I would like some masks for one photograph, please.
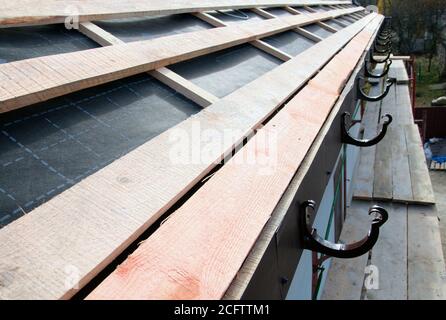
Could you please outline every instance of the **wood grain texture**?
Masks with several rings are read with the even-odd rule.
[[[21,298],[57,299],[70,297],[93,278],[183,195],[205,176],[234,146],[238,146],[245,137],[297,91],[339,50],[376,17],[374,14],[326,39],[212,105],[185,121],[148,142],[19,219],[0,230],[0,254],[3,258],[0,262],[0,272],[12,272],[14,281],[7,286],[0,287],[0,297],[4,299]],[[180,137],[192,137],[198,125],[202,131],[210,130],[227,139],[209,144],[200,140],[191,141],[190,150],[196,150],[197,154],[179,156],[172,147],[180,143],[185,149],[190,145]],[[75,285],[65,285],[67,265],[76,267],[79,282]]]
[[[364,51],[380,19],[376,20],[357,36],[323,69],[272,119],[226,164],[180,208],[150,237],[141,244],[138,249],[89,295],[88,299],[218,299],[222,298],[286,189],[316,137],[339,96],[338,92],[321,89],[321,83],[325,82],[327,75],[337,84],[345,83]],[[268,158],[266,167],[259,162],[247,163],[249,154]],[[265,143],[264,136],[276,136],[273,142]],[[309,106],[319,105],[317,109],[313,109],[309,113]],[[178,235],[185,235],[179,242]],[[336,61],[345,61],[342,66]],[[336,77],[331,76],[336,70]],[[346,62],[346,56],[351,58]]]
[[[333,11],[303,16],[293,16],[262,21],[247,22],[242,25],[236,25],[169,36],[152,40],[141,41],[82,51],[42,57],[2,64],[0,66],[0,79],[2,83],[0,90],[0,113],[9,111],[76,91],[95,86],[190,59],[278,33],[328,17],[333,16],[340,16],[359,9],[352,9]],[[43,81],[28,77],[28,73],[33,70],[39,72]]]
[[[359,162],[354,178],[354,198],[368,200],[373,198],[374,171],[374,167],[376,151],[376,146],[365,148],[361,148]],[[380,112],[380,104],[378,101],[373,103],[368,103],[361,124],[364,128],[364,139],[370,139],[376,136],[377,132]]]
[[[251,42],[252,45],[261,50],[283,61],[291,60],[292,56],[278,49],[263,41],[259,40],[256,40]],[[207,13],[196,13],[195,16],[215,27],[223,27],[228,26],[223,21]]]
[[[379,268],[379,289],[366,290],[365,299],[370,300],[407,300],[408,296],[407,292],[408,284],[408,267],[407,269],[408,240],[407,236],[408,224],[407,216],[408,210],[408,206],[403,204],[390,203],[380,204],[389,212],[389,219],[383,227],[381,228],[379,238],[372,251],[370,264]],[[367,211],[362,214],[367,215]],[[417,227],[415,224],[411,227]]]
[[[392,160],[392,144],[395,142],[392,140],[390,135],[386,135],[382,141],[376,146],[376,150],[375,161],[373,169],[374,174],[373,193],[373,199],[380,200],[389,200],[393,199],[393,184],[400,183],[397,181],[393,181]]]
[[[423,149],[418,127],[417,125],[406,125],[405,130],[406,142],[408,147],[410,171],[412,186],[413,198],[415,203],[435,204],[435,198]]]
[[[417,206],[409,206],[408,217],[409,224],[408,233],[408,299],[413,300],[446,300],[446,272],[444,259],[442,250],[440,233],[437,214],[435,207]]]
[[[148,73],[158,80],[191,100],[200,106],[204,108],[215,102],[219,99],[210,93],[199,87],[190,81],[182,77],[168,68],[164,67],[151,71]],[[124,44],[124,41],[123,41],[91,22],[84,22],[80,24],[79,32],[81,32],[94,41],[103,46],[116,45]]]
[[[412,202],[413,200],[412,184],[409,163],[409,152],[405,137],[404,127],[400,126],[394,126],[390,128],[388,133],[394,143],[392,143],[392,171],[393,191],[393,202]]]
[[[339,31],[339,30],[323,22],[317,22],[316,24],[325,29],[328,31],[335,33],[335,32]],[[289,12],[296,15],[299,14],[305,14],[305,13],[289,6],[285,6],[284,9]]]
[[[339,259],[333,258],[331,266],[329,270],[324,290],[321,299],[324,300],[360,300],[364,283],[365,275],[365,270],[368,260],[368,254],[356,258],[350,259]],[[367,213],[372,203],[363,201],[354,201],[350,208],[342,230],[340,240],[346,243],[351,243],[363,238],[367,233],[370,226],[370,222]]]
[[[317,5],[322,4],[326,5],[342,3],[350,3],[350,1],[333,1],[299,0],[290,1],[278,0],[172,0],[169,1],[159,0],[142,1],[134,0],[107,1],[109,0],[90,0],[86,1],[80,0],[51,1],[35,0],[19,0],[12,2],[8,0],[0,0],[0,7],[3,9],[0,13],[0,27],[23,26],[43,24],[64,23],[66,18],[76,14],[80,22],[133,17],[142,16],[149,16],[164,15],[214,10],[252,8],[255,7],[278,7],[288,5]]]
[[[431,204],[435,201],[430,180],[425,162],[421,140],[416,132],[408,86],[403,84],[393,86],[381,103],[375,103],[378,112],[382,115],[389,113],[393,116],[393,121],[389,128],[386,138],[375,147],[361,149],[360,162],[355,178],[354,198],[366,200],[374,199],[391,201],[400,203],[423,204]],[[393,64],[389,70],[393,73],[397,72],[404,79],[403,73],[408,74],[400,64]],[[366,110],[363,122],[374,126],[375,120],[368,119],[369,114]],[[408,140],[406,130],[413,128],[412,134]],[[377,68],[378,73],[383,70],[385,64],[380,64]],[[373,193],[371,193],[371,185],[373,185]],[[382,124],[383,118],[378,122]]]
[[[271,217],[242,266],[228,290],[227,290],[223,299],[228,300],[238,300],[242,298],[255,272],[262,260],[265,254],[267,249],[281,224],[294,200],[296,192],[299,190],[302,182],[307,175],[312,164],[323,142],[329,136],[331,124],[336,118],[342,105],[350,91],[353,89],[356,83],[355,79],[362,71],[362,65],[358,64],[355,70],[352,74],[342,93],[313,144],[309,150],[299,169],[275,209]],[[364,53],[362,58],[363,60],[372,44],[372,40],[380,30],[377,28]]]
[[[319,42],[323,40],[323,38],[309,31],[299,27],[299,28],[294,29],[292,30],[303,36],[315,42]]]

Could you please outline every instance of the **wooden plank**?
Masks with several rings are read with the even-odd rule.
[[[193,15],[202,20],[215,27],[226,27],[227,25],[226,23],[214,16],[208,13],[202,12],[200,13],[194,13]]]
[[[313,41],[318,42],[322,41],[324,39],[319,36],[304,29],[299,27],[299,28],[294,29],[292,30],[303,36]]]
[[[251,42],[252,45],[261,50],[269,54],[274,56],[279,59],[283,61],[287,61],[293,58],[292,56],[276,48],[265,42],[260,40],[256,40],[256,41]]]
[[[435,199],[427,165],[422,146],[419,130],[417,125],[405,125],[405,133],[409,156],[410,174],[411,174],[412,188],[414,202],[422,204],[435,204]]]
[[[372,199],[373,195],[374,173],[374,169],[376,150],[376,146],[365,148],[361,148],[359,164],[354,178],[354,198],[368,200]],[[380,104],[376,102],[374,103],[367,103],[361,126],[365,126],[364,135],[365,140],[376,136],[378,126],[380,110]]]
[[[442,249],[440,233],[437,214],[435,207],[417,206],[409,206],[408,217],[408,299],[413,300],[446,300],[446,285],[445,266]]]
[[[322,300],[360,300],[363,288],[365,276],[365,270],[368,260],[368,254],[356,258],[350,259],[339,259],[333,258],[331,266],[329,270],[324,290],[322,296]],[[353,201],[344,224],[340,240],[346,243],[356,242],[361,239],[367,234],[370,223],[368,216],[368,210],[373,204],[369,202]]]
[[[107,46],[124,44],[125,42],[116,37],[110,33],[99,27],[93,23],[89,22],[84,22],[79,24],[79,31],[85,35],[92,40],[96,42],[102,46]]]
[[[343,51],[330,62],[328,69],[322,69],[316,77],[303,89],[272,119],[258,132],[256,136],[211,178],[153,234],[140,245],[138,249],[89,295],[87,299],[219,299],[223,296],[284,192],[321,128],[339,95],[332,91],[320,92],[319,81],[325,82],[327,75],[336,83],[342,84],[350,75],[351,71],[362,55],[364,49],[372,35],[371,31],[366,30],[350,42]],[[264,174],[259,169],[263,165],[246,163],[247,155],[265,154],[271,162],[270,174]],[[261,143],[265,134],[273,134],[277,136],[277,140],[270,144]],[[319,111],[309,114],[307,107],[318,101]],[[353,59],[343,65],[332,64],[333,60],[345,61],[345,54]],[[188,235],[178,242],[178,234]],[[338,71],[334,78],[332,68]]]
[[[324,39],[302,28],[297,28],[292,30],[307,38],[315,42],[319,42],[323,40]],[[271,19],[278,18],[278,17],[264,10],[256,8],[257,9],[253,9],[254,12],[268,19]]]
[[[339,30],[323,22],[319,22],[316,24],[328,31],[334,33],[338,32]]]
[[[348,16],[343,16],[342,18],[352,23],[356,22],[356,20]]]
[[[308,11],[311,12],[315,13],[316,12],[318,11],[314,9],[309,6],[305,5],[304,4],[303,8]]]
[[[404,202],[408,203],[413,202],[412,182],[410,173],[409,158],[408,150],[405,137],[404,127],[400,126],[390,126],[388,133],[392,142],[392,180],[394,181],[393,186],[393,202]]]
[[[316,24],[325,29],[328,31],[335,33],[335,32],[339,31],[339,30],[323,22],[317,22]],[[291,13],[296,15],[299,14],[306,14],[302,12],[289,6],[285,6],[284,9]]]
[[[260,8],[255,8],[251,9],[253,12],[267,19],[270,19],[277,18],[276,16]]]
[[[184,78],[178,74],[167,68],[163,67],[155,70],[150,71],[149,74],[161,82],[193,101],[201,107],[205,108],[218,101],[219,98],[208,92],[200,87],[196,85],[192,82]]]
[[[315,34],[302,28],[297,28],[292,30],[294,31],[308,39],[309,39],[315,42],[318,42],[323,40],[322,38]],[[253,9],[253,11],[259,14],[268,19],[273,19],[278,18],[278,17],[264,10],[260,9]],[[290,7],[286,7],[284,8],[286,9],[288,8],[288,11],[294,14],[300,14],[300,12]]]
[[[231,285],[225,294],[224,299],[231,300],[237,300],[241,299],[264,255],[266,251],[277,231],[294,200],[295,195],[308,172],[323,142],[327,137],[330,131],[331,124],[336,118],[342,105],[350,91],[356,84],[355,78],[362,70],[362,66],[358,63],[341,95],[327,120],[300,167],[274,211],[271,218],[263,230],[257,241]],[[362,60],[372,45],[371,40],[363,54]],[[379,32],[377,28],[375,34],[372,38]]]
[[[392,195],[394,202],[411,203],[413,202],[412,184],[410,175],[409,158],[408,150],[403,125],[414,122],[413,121],[408,91],[403,90],[403,86],[397,85],[392,88],[387,97],[383,100],[381,110],[381,115],[391,114],[394,120],[390,126],[387,134],[389,137],[388,141],[392,141],[391,146],[391,160],[393,188]],[[382,123],[383,117],[380,122]]]
[[[393,181],[392,160],[392,146],[393,142],[389,135],[386,135],[385,137],[376,147],[375,163],[373,173],[374,171],[373,195],[373,199],[380,200],[393,200],[393,184],[400,182]]]
[[[346,14],[352,10],[341,10],[327,13],[318,13],[311,16],[292,16],[284,18],[261,21],[245,22],[242,27],[238,25],[169,36],[152,40],[134,42],[125,44],[37,58],[26,60],[35,68],[39,67],[38,62],[43,62],[49,65],[59,64],[58,74],[63,76],[62,81],[55,86],[45,87],[39,84],[25,88],[26,93],[16,96],[0,88],[0,95],[9,97],[0,101],[0,113],[20,108],[24,106],[53,98],[64,94],[109,82],[136,74],[160,68],[175,63],[244,43],[256,40],[325,18],[329,16]],[[12,68],[23,70],[27,67],[22,61],[0,64],[0,73],[7,73],[7,80],[2,83],[2,87],[8,87],[26,80],[20,72],[6,72]],[[87,54],[89,59],[82,58]],[[51,77],[51,73],[46,76]]]
[[[173,1],[155,0],[148,1],[130,0],[113,1],[103,0],[93,0],[85,1],[81,0],[61,1],[52,1],[28,0],[20,6],[7,0],[1,0],[0,5],[2,9],[0,16],[0,27],[23,26],[45,24],[64,23],[67,18],[77,16],[79,22],[146,16],[166,15],[214,10],[237,9],[260,7],[278,7],[293,4],[298,5],[311,4],[321,4],[346,3],[349,1],[329,1],[303,0],[295,1],[273,0],[221,0],[217,1],[211,0],[177,0]]]
[[[367,18],[333,35],[303,52],[295,58],[279,66],[200,112],[129,153],[100,171],[88,177],[56,197],[0,230],[0,254],[3,258],[0,264],[0,271],[12,272],[14,280],[8,287],[0,287],[0,297],[4,299],[19,298],[33,298],[50,299],[69,298],[93,278],[182,196],[209,173],[222,158],[235,147],[309,80],[339,50],[356,34],[377,16]],[[194,153],[188,155],[176,152],[172,155],[174,142],[188,145],[181,137],[194,137],[198,123],[202,131],[219,132],[222,139],[200,149],[201,141],[191,141]],[[66,266],[75,266],[79,282],[66,287]]]
[[[393,60],[397,60],[408,61],[412,59],[412,57],[410,56],[396,56],[392,55],[391,58]]]
[[[396,60],[394,60],[389,72],[389,77],[396,78],[397,80],[397,84],[409,84],[410,82],[404,61],[400,59]]]
[[[256,40],[251,42],[252,45],[261,50],[283,61],[291,60],[292,56],[274,47],[263,41],[259,40]],[[223,21],[207,13],[196,13],[195,16],[212,25],[216,27],[223,27],[228,26]]]
[[[193,101],[200,106],[204,108],[219,100],[218,98],[184,78],[167,68],[163,67],[148,73],[161,82]],[[80,23],[79,31],[96,42],[103,46],[116,45],[124,44],[124,42],[91,22]]]
[[[347,27],[349,25],[339,20],[333,19],[332,21],[337,24],[341,26],[343,28]]]
[[[408,294],[407,295],[408,282],[407,264],[408,242],[407,238],[408,224],[407,215],[408,211],[407,205],[386,203],[381,205],[389,212],[389,219],[380,231],[379,239],[372,250],[370,264],[378,268],[379,276],[378,289],[366,289],[365,299],[370,300],[407,300]],[[366,215],[367,211],[362,213]]]

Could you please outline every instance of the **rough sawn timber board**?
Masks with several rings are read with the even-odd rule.
[[[317,21],[327,17],[340,16],[361,9],[351,9],[334,11],[302,16],[292,16],[283,18],[260,21],[247,22],[242,25],[236,25],[164,37],[151,40],[141,41],[99,48],[30,59],[8,63],[0,64],[0,113],[12,110],[70,93],[162,67],[252,41]]]
[[[158,80],[196,103],[204,108],[219,100],[219,98],[215,96],[174,72],[167,68],[163,67],[158,69],[150,71],[149,74]],[[103,46],[117,45],[124,44],[124,42],[91,22],[82,22],[79,27],[79,31],[81,32],[94,41]]]
[[[86,1],[78,0],[55,1],[39,0],[19,0],[11,2],[10,0],[0,0],[0,7],[2,10],[0,13],[0,27],[23,26],[45,24],[64,23],[67,19],[76,16],[79,22],[133,17],[140,16],[150,16],[165,15],[214,10],[251,8],[258,7],[276,7],[290,5],[317,5],[321,4],[328,5],[332,4],[351,3],[350,1],[328,1],[306,0],[285,1],[281,0],[171,0],[167,1],[163,0],[152,0],[148,1],[130,0],[111,1],[109,0],[90,0]]]
[[[348,78],[362,55],[380,19],[376,20],[357,36],[271,120],[226,164],[152,235],[140,245],[138,249],[89,295],[88,299],[218,299],[222,298],[296,172],[324,123]],[[262,164],[250,163],[246,160],[250,155],[265,156],[268,164],[262,169]],[[265,146],[264,136],[274,135],[276,139]],[[318,104],[318,108],[309,110],[310,106]],[[180,240],[177,235],[184,235]]]
[[[291,60],[281,65],[185,121],[148,142],[19,219],[0,230],[0,268],[0,272],[9,272],[14,280],[7,286],[0,287],[0,298],[7,299],[50,299],[69,298],[93,278],[169,208],[199,181],[235,146],[239,145],[245,137],[297,91],[345,45],[360,31],[375,18],[373,14],[315,45]],[[209,144],[200,140],[184,141],[180,137],[193,137],[197,127],[226,135],[224,140]],[[72,266],[77,270],[79,283],[70,287],[66,285],[66,268]],[[184,154],[182,159],[173,146],[196,150],[197,154]]]

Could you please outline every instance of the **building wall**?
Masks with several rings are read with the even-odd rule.
[[[347,207],[350,203],[352,198],[352,185],[353,177],[359,158],[359,148],[354,146],[345,145],[339,154],[337,161],[332,171],[333,173],[327,185],[314,222],[313,227],[316,228],[321,236],[326,235],[328,241],[335,242],[337,225],[335,217],[345,212],[335,212],[340,201],[343,205],[344,198],[347,202]],[[302,254],[287,296],[286,300],[312,300],[312,252],[308,250],[304,250]],[[317,297],[319,300],[323,290],[331,263],[331,258],[322,265],[325,270],[322,275]],[[350,131],[353,136],[359,136],[360,125],[355,125]],[[343,163],[344,155],[346,155],[346,170],[338,170],[343,167]],[[343,186],[344,174],[346,174],[347,182],[345,190]],[[356,110],[354,119],[358,118],[359,103]],[[343,195],[347,195],[346,199]]]

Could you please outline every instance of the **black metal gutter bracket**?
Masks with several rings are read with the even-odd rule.
[[[387,62],[391,57],[392,52],[388,52],[386,57],[382,60],[379,60],[375,59],[373,54],[371,51],[370,58],[370,62],[373,63],[378,64]]]
[[[350,244],[333,243],[326,240],[319,236],[316,229],[309,226],[312,214],[314,214],[316,203],[310,200],[301,204],[300,209],[300,223],[303,248],[314,252],[318,252],[328,257],[344,258],[345,259],[358,257],[364,255],[372,249],[376,243],[379,237],[379,229],[388,219],[388,213],[384,208],[377,206],[370,207],[369,215],[376,215],[371,225],[368,235],[361,240],[357,242]],[[325,260],[326,258],[321,259]]]
[[[350,122],[351,124],[351,114],[345,111],[341,117],[341,131],[342,139],[341,137],[343,143],[360,147],[369,147],[373,146],[377,144],[383,140],[387,132],[388,126],[392,123],[393,119],[391,115],[387,113],[384,117],[387,119],[383,123],[382,129],[376,137],[372,139],[366,140],[359,140],[354,138],[350,135],[349,130],[351,127]],[[348,120],[349,124],[346,124]]]
[[[377,44],[375,42],[374,47],[374,51],[377,53],[382,54],[386,54],[390,52],[391,52],[392,47],[391,46],[391,45],[384,46],[383,49],[378,48]]]
[[[365,77],[372,78],[381,78],[385,76],[389,73],[391,65],[392,65],[393,61],[391,59],[388,64],[387,63],[383,72],[379,74],[376,74],[370,71],[367,65],[367,62],[365,65]]]
[[[358,81],[358,97],[359,99],[371,102],[376,102],[381,100],[387,96],[390,90],[390,88],[398,81],[394,78],[390,78],[386,80],[386,86],[385,91],[381,94],[377,96],[368,96],[363,90],[360,86]]]

